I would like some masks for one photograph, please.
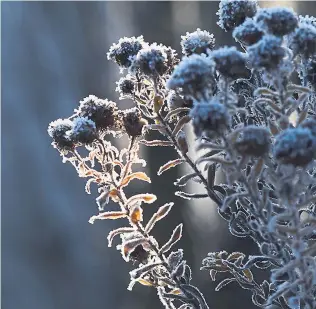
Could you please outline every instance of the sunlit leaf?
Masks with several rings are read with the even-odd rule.
[[[137,204],[138,205],[134,206],[131,212],[130,217],[131,222],[135,224],[142,221],[143,219],[142,211],[143,213],[143,211],[141,207]]]
[[[144,144],[146,146],[156,147],[157,146],[165,146],[163,147],[170,146],[174,146],[174,144],[173,143],[169,141],[157,140],[153,140],[149,141],[145,140],[140,140],[139,143]]]
[[[183,116],[177,123],[172,133],[173,136],[175,137],[179,131],[183,128],[184,125],[188,123],[191,119],[191,117],[187,115],[185,116]]]
[[[131,197],[130,197],[126,203],[127,206],[130,206],[138,202],[142,202],[147,203],[149,204],[155,202],[157,198],[156,195],[147,193],[145,194],[138,194]]]
[[[252,272],[248,269],[245,269],[242,271],[245,276],[249,282],[253,281],[253,276]]]
[[[128,185],[131,180],[136,179],[142,180],[147,182],[151,183],[151,180],[145,173],[141,172],[135,172],[125,177],[122,181],[120,185],[120,187],[124,187]]]
[[[101,213],[98,215],[93,216],[89,219],[89,223],[93,224],[95,220],[102,220],[109,219],[114,220],[122,218],[127,217],[127,214],[125,212],[113,211],[111,212],[107,212]]]
[[[144,238],[136,238],[134,239],[133,239],[123,243],[121,247],[121,252],[124,259],[124,260],[129,261],[129,257],[131,253],[132,253],[134,249],[140,245],[148,243],[146,242],[148,241]]]
[[[180,113],[185,112],[189,112],[190,110],[190,108],[183,107],[179,107],[181,108],[178,108],[168,112],[169,113],[165,116],[164,121],[169,121],[171,117],[175,116]]]

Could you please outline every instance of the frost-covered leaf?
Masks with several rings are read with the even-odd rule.
[[[140,140],[139,143],[144,144],[146,146],[156,147],[157,146],[174,146],[174,144],[173,143],[169,141],[159,140],[153,140],[149,141],[145,140]]]
[[[158,173],[157,171],[157,175],[160,175],[167,170],[180,164],[184,162],[186,162],[184,161],[186,160],[178,158],[180,159],[178,159],[172,160],[168,162],[159,168]]]
[[[145,228],[145,232],[148,233],[150,232],[156,223],[158,221],[164,218],[169,212],[174,204],[175,203],[167,203],[159,208],[157,212],[153,215],[147,224]]]
[[[122,181],[120,185],[120,187],[124,187],[128,185],[131,180],[136,179],[142,180],[147,182],[151,183],[151,180],[145,173],[141,172],[135,172],[125,177]]]
[[[171,237],[166,244],[165,244],[161,247],[160,252],[163,253],[169,251],[173,245],[181,239],[182,235],[183,224],[181,223],[174,229]]]
[[[137,238],[124,242],[121,247],[121,252],[124,259],[124,260],[129,261],[129,257],[135,248],[143,244],[147,244],[147,240],[144,238],[138,237],[140,238]]]
[[[114,237],[123,233],[124,234],[131,233],[135,231],[135,229],[131,227],[122,227],[111,231],[108,235],[107,237],[108,243],[108,247],[111,247],[112,245],[113,239]]]
[[[208,168],[207,179],[208,184],[209,188],[213,188],[215,180],[216,170],[216,163],[212,163],[214,164],[210,164]]]
[[[223,280],[216,286],[215,291],[218,291],[230,283],[236,281],[236,279],[234,278],[227,278]]]
[[[189,284],[182,284],[180,285],[181,289],[185,290],[185,292],[192,296],[194,299],[198,301],[199,305],[199,309],[207,309],[209,308],[202,293],[195,287]]]
[[[190,108],[183,107],[179,107],[181,108],[178,108],[168,112],[164,119],[164,121],[168,121],[173,117],[179,114],[179,113],[188,112],[190,111]]]
[[[181,191],[177,191],[176,190],[175,195],[185,199],[191,200],[189,199],[196,199],[207,198],[209,197],[208,194],[189,193],[188,193]]]
[[[178,179],[176,180],[178,181],[174,182],[174,185],[179,186],[185,186],[189,180],[190,180],[196,176],[198,175],[194,172],[195,173],[192,173],[185,175]]]
[[[126,205],[130,207],[136,203],[140,202],[140,203],[144,202],[145,203],[149,203],[147,204],[153,203],[157,199],[156,195],[147,193],[143,194],[138,194],[131,197],[127,200]]]
[[[136,204],[132,209],[130,215],[130,219],[131,223],[136,224],[139,222],[143,221],[143,211],[139,204]]]
[[[114,220],[127,217],[127,216],[126,212],[118,211],[112,211],[108,212],[105,212],[101,213],[98,215],[93,216],[89,219],[89,223],[93,224],[95,220],[101,220],[110,219]]]
[[[170,253],[167,259],[167,262],[170,268],[173,269],[180,263],[183,257],[183,249],[177,249],[179,250]]]
[[[172,136],[174,136],[174,138],[183,127],[186,124],[191,120],[191,117],[187,115],[185,116],[183,116],[177,123],[172,133]]]

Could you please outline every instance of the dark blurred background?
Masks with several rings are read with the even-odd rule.
[[[113,42],[117,42],[120,37],[144,35],[145,41],[162,43],[173,47],[180,53],[180,36],[199,27],[215,34],[218,46],[234,43],[229,34],[225,33],[216,25],[218,2],[1,2],[1,15],[2,131],[2,309],[9,309],[113,309],[149,309],[162,308],[153,289],[136,285],[133,292],[126,291],[131,266],[123,261],[115,249],[107,247],[106,234],[121,222],[98,222],[91,226],[87,219],[98,211],[95,203],[96,191],[90,196],[84,193],[84,183],[69,164],[63,164],[57,151],[50,146],[51,141],[47,134],[48,123],[55,119],[68,117],[81,99],[91,94],[116,101],[115,84],[119,76],[119,71],[115,64],[106,60],[106,53]],[[174,200],[176,204],[168,218],[155,229],[155,235],[161,241],[166,241],[175,225],[181,222],[185,223],[184,239],[178,244],[185,249],[185,258],[193,268],[193,283],[201,288],[211,308],[222,309],[234,308],[253,309],[249,292],[231,284],[219,292],[213,292],[216,284],[209,279],[208,273],[199,271],[201,261],[209,251],[226,250],[230,252],[236,250],[254,254],[257,249],[250,241],[237,239],[229,235],[226,223],[217,215],[215,207],[210,202],[188,203],[173,196],[175,189],[172,182],[185,170],[175,169],[159,177],[155,176],[158,167],[177,154],[172,150],[166,149],[142,149],[142,155],[150,161],[146,170],[153,179],[152,185],[140,188],[139,184],[131,188],[129,194],[137,190],[156,193],[160,199],[145,211],[148,217],[159,205]],[[294,7],[299,14],[316,14],[316,5],[312,2],[265,2],[261,6],[285,5]],[[117,101],[123,109],[132,105],[130,101]],[[125,140],[112,143],[124,145]],[[192,185],[188,190],[198,190]]]

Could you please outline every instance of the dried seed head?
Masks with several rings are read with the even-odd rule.
[[[113,130],[118,129],[118,118],[117,120],[118,109],[115,102],[110,101],[97,98],[96,96],[91,95],[83,99],[80,103],[79,108],[77,112],[80,117],[86,117],[94,122],[97,130],[105,131],[106,130]]]
[[[230,116],[228,112],[226,107],[215,99],[204,102],[195,103],[190,115],[193,119],[192,122],[195,134],[199,137],[203,134],[210,138],[214,138],[218,136],[223,134],[230,124]]]
[[[215,50],[210,53],[211,58],[213,59],[216,65],[216,69],[220,72],[223,77],[231,79],[244,78],[250,77],[250,70],[246,66],[246,61],[247,59],[245,54],[240,52],[234,47],[225,47]]]
[[[244,128],[235,142],[234,146],[237,152],[242,155],[247,155],[256,157],[260,157],[265,155],[269,151],[270,147],[270,136],[269,132],[266,128],[262,127],[258,127],[253,125],[251,125]]]
[[[309,129],[305,127],[300,127],[294,128],[287,129],[277,136],[274,147],[274,156],[280,163],[285,164],[290,164],[296,166],[305,166],[312,161],[316,153],[316,139]]]
[[[187,107],[190,108],[193,106],[193,102],[192,99],[187,99],[180,95],[175,92],[176,91],[170,90],[167,97],[167,103],[169,110],[173,110],[177,108],[183,107]]]
[[[175,56],[175,52],[172,49],[162,45],[158,45],[154,43],[149,46],[142,49],[137,55],[134,60],[131,70],[134,73],[138,72],[142,74],[151,78],[155,78],[164,75],[170,69],[169,65],[172,60],[168,58]]]
[[[73,123],[71,120],[67,119],[57,119],[57,120],[50,123],[48,127],[48,132],[49,136],[53,139],[53,146],[62,151],[67,151],[71,150],[75,147],[75,143],[70,133],[72,131],[73,127]]]
[[[213,34],[211,34],[207,31],[203,31],[198,28],[196,31],[191,33],[187,32],[185,36],[181,36],[181,42],[182,52],[185,56],[189,56],[193,54],[202,54],[202,53],[207,55],[208,51],[210,51],[214,49],[215,45],[215,38]]]
[[[303,121],[300,125],[299,127],[304,128],[306,128],[310,130],[312,134],[316,137],[316,119],[315,117],[313,118],[308,118]]]
[[[243,23],[247,17],[252,17],[256,14],[257,10],[257,1],[253,0],[221,0],[219,6],[219,11],[216,13],[219,17],[218,25],[226,31],[232,30]]]
[[[167,82],[167,88],[176,90],[180,88],[182,91],[182,93],[185,97],[202,98],[208,95],[213,89],[215,84],[214,73],[214,62],[210,58],[203,55],[198,55],[194,54],[188,57],[184,57],[180,63],[176,67],[171,76]]]
[[[82,144],[89,144],[93,142],[98,136],[95,124],[93,121],[85,117],[78,117],[73,120],[74,125],[71,133],[71,135],[76,142],[78,142]]]
[[[306,23],[301,23],[291,38],[290,47],[293,51],[294,55],[300,55],[303,57],[307,58],[314,55],[316,52],[316,27],[313,26]]]
[[[283,36],[288,34],[294,31],[298,24],[298,17],[292,9],[288,8],[283,8],[276,7],[272,8],[260,9],[256,15],[256,20],[259,25],[267,32],[276,36]]]
[[[120,96],[120,99],[130,98],[134,98],[133,97],[135,90],[136,85],[135,81],[131,75],[127,75],[127,76],[120,78],[121,79],[117,82],[117,86],[116,91],[119,92]]]
[[[256,43],[261,39],[264,34],[264,33],[259,27],[255,21],[251,18],[247,18],[244,23],[234,29],[233,34],[233,38],[234,36],[235,40],[246,46],[248,46],[252,45]]]
[[[123,68],[127,68],[131,65],[134,58],[141,49],[146,45],[143,40],[143,36],[140,36],[136,38],[137,37],[126,38],[128,37],[121,38],[117,44],[113,44],[107,54],[108,59],[113,61]]]
[[[127,134],[132,137],[134,137],[142,135],[142,133],[144,125],[148,124],[146,120],[142,118],[141,119],[141,114],[139,110],[136,108],[130,108],[132,109],[124,110],[122,113],[123,125]]]
[[[264,35],[262,39],[252,46],[248,47],[247,51],[248,51],[251,64],[256,68],[264,68],[268,70],[276,69],[280,64],[285,55],[285,52],[282,46],[281,47],[282,42],[280,38],[270,35]]]

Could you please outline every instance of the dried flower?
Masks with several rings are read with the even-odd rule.
[[[71,135],[73,139],[77,142],[84,144],[89,144],[93,142],[98,136],[95,124],[93,121],[85,117],[78,117],[73,120],[73,128],[71,132]]]
[[[284,164],[291,164],[295,166],[305,166],[312,161],[316,153],[316,139],[315,137],[308,128],[300,127],[296,128],[291,128],[284,131],[277,136],[274,147],[274,157],[279,161]]]
[[[215,84],[214,73],[214,62],[209,58],[204,55],[198,55],[194,54],[188,57],[184,57],[180,63],[176,67],[174,71],[171,76],[167,82],[167,88],[175,90],[181,88],[183,95],[187,97],[199,98],[207,96],[212,91]]]
[[[246,66],[246,61],[247,59],[245,54],[240,52],[234,47],[224,47],[213,51],[210,55],[214,61],[216,65],[216,69],[220,72],[223,77],[231,79],[245,78],[250,76],[250,70]]]
[[[117,82],[117,86],[116,91],[119,92],[120,96],[120,99],[130,98],[134,98],[133,97],[135,90],[136,84],[132,76],[131,75],[127,75],[127,76],[120,78],[121,79]]]
[[[306,58],[310,57],[316,53],[316,28],[313,26],[306,23],[301,23],[291,38],[290,47],[293,51],[295,56],[296,55],[298,54]]]
[[[135,38],[137,37],[126,38],[128,37],[121,38],[117,44],[113,44],[107,54],[108,59],[113,61],[117,63],[120,67],[126,68],[130,67],[134,58],[141,49],[146,45],[143,40],[143,36],[138,36],[140,37]]]
[[[298,18],[292,9],[275,7],[271,8],[260,9],[256,15],[256,20],[259,25],[267,32],[276,36],[283,36],[288,34],[294,31],[298,24]]]
[[[244,128],[235,142],[234,146],[237,152],[242,155],[247,155],[256,157],[260,157],[265,155],[269,151],[270,145],[270,136],[269,132],[266,128],[262,127],[258,127],[254,125],[249,125]]]
[[[86,117],[94,122],[96,126],[97,130],[111,130],[117,128],[117,116],[118,110],[115,102],[110,101],[105,99],[105,100],[97,98],[96,96],[91,95],[83,99],[80,103],[79,108],[77,112],[80,117]]]
[[[50,123],[48,127],[48,132],[49,136],[53,139],[53,143],[56,148],[63,151],[71,150],[75,147],[75,143],[70,133],[73,128],[73,123],[71,120],[67,119],[57,119],[57,120]]]
[[[141,114],[139,110],[136,108],[130,108],[132,109],[124,110],[122,115],[123,123],[126,132],[129,136],[134,137],[142,135],[142,131],[145,124],[146,126],[147,122],[145,119],[141,118]]]
[[[211,34],[207,31],[203,31],[198,28],[197,30],[191,33],[187,32],[185,36],[181,36],[181,42],[182,52],[185,56],[189,56],[193,54],[202,54],[202,53],[207,55],[208,51],[213,50],[215,46],[215,39],[213,34]]]
[[[253,0],[221,0],[217,14],[219,17],[218,25],[223,29],[227,31],[233,30],[236,27],[240,25],[244,22],[247,17],[252,17],[256,14],[257,10],[257,1]]]
[[[167,72],[169,68],[168,63],[168,54],[171,56],[174,54],[169,50],[169,54],[166,53],[168,47],[154,43],[149,46],[141,49],[135,58],[131,70],[133,72],[139,72],[142,74],[151,78],[155,78],[163,75]]]
[[[259,27],[255,21],[251,18],[247,18],[241,25],[235,28],[233,32],[233,36],[235,40],[246,46],[248,46],[252,45],[256,43],[261,39],[264,34],[264,33]]]
[[[278,38],[274,36],[270,35],[265,35],[262,39],[255,44],[247,48],[249,54],[249,58],[252,65],[256,68],[264,68],[268,70],[275,69],[278,67],[285,55],[285,51],[281,45],[282,41]]]
[[[229,126],[230,124],[230,116],[225,106],[217,101],[215,98],[210,101],[195,103],[193,108],[190,113],[195,134],[199,137],[204,134],[208,137],[213,138],[222,135]]]

